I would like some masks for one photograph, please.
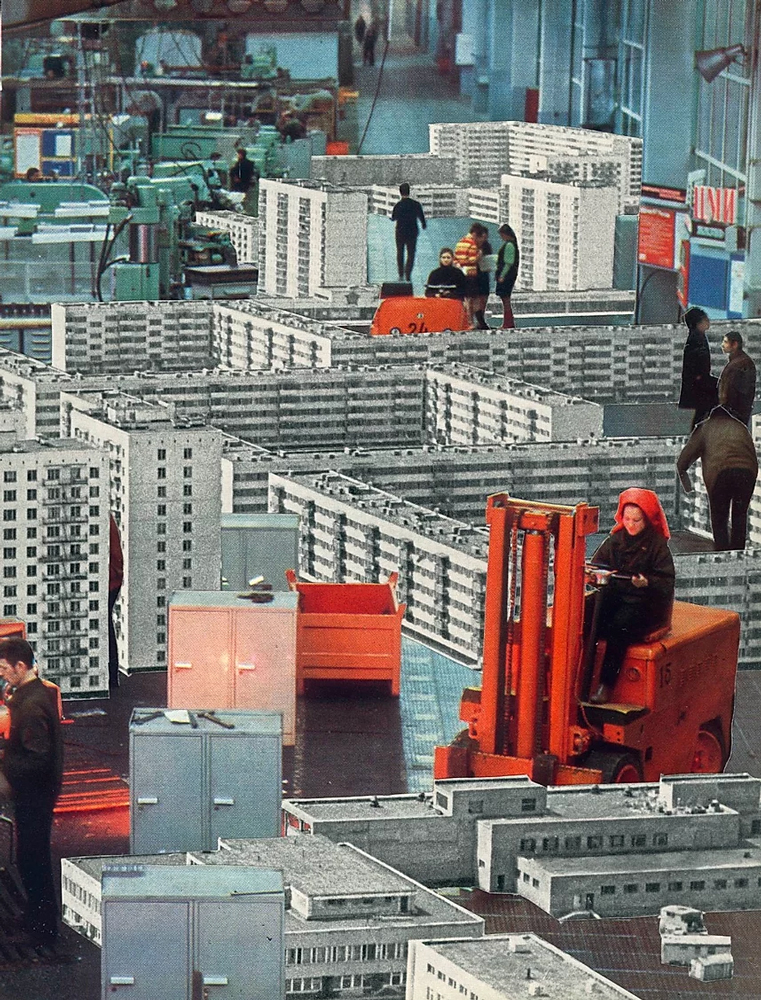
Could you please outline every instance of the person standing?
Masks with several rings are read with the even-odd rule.
[[[375,47],[379,32],[379,25],[377,19],[373,19],[364,34],[364,39],[362,51],[363,53],[363,65],[375,66]]]
[[[488,240],[488,230],[481,246],[476,275],[476,294],[473,299],[472,308],[473,319],[476,329],[491,329],[485,318],[485,314],[490,288],[489,270],[485,267],[486,257],[492,255],[492,248]]]
[[[520,257],[516,234],[510,226],[505,223],[499,227],[498,232],[503,242],[498,252],[495,273],[495,291],[502,301],[503,307],[503,329],[515,329],[515,322],[511,304],[511,296],[517,277],[520,261]]]
[[[355,22],[354,27],[354,32],[357,43],[361,50],[366,32],[366,22],[362,14],[360,13]]]
[[[471,329],[475,318],[474,313],[479,293],[478,279],[477,278],[479,261],[482,255],[482,248],[488,236],[488,231],[484,225],[476,222],[471,227],[468,233],[458,241],[455,248],[454,263],[463,270],[466,278],[466,303]]]
[[[410,185],[404,181],[399,188],[401,197],[392,210],[391,218],[396,224],[395,234],[397,254],[397,268],[400,281],[410,281],[415,259],[416,245],[419,231],[418,222],[426,229],[426,220],[421,204],[410,197]]]
[[[740,333],[730,330],[722,340],[722,351],[728,355],[728,360],[718,379],[718,402],[747,425],[750,421],[755,398],[756,372],[755,364],[743,349],[743,339]]]
[[[685,313],[684,320],[689,330],[683,353],[680,397],[677,406],[681,409],[695,409],[691,428],[705,418],[718,401],[716,386],[717,380],[711,373],[711,352],[706,334],[710,326],[710,321],[705,311],[694,306]]]
[[[10,730],[0,768],[0,795],[11,796],[14,806],[17,865],[27,898],[23,925],[31,943],[38,947],[52,947],[58,935],[59,912],[51,855],[51,836],[54,806],[61,789],[63,769],[63,743],[57,706],[34,668],[34,653],[29,643],[22,638],[12,637],[0,641],[0,676],[15,689],[8,703],[10,714]]]
[[[687,471],[697,459],[701,459],[702,473],[708,496],[715,551],[743,550],[746,544],[748,511],[758,473],[758,462],[754,443],[747,426],[724,406],[719,405],[713,409],[708,417],[696,426],[677,460],[677,469],[684,491],[689,494],[693,488]]]

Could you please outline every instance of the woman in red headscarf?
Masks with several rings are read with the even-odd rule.
[[[643,639],[646,634],[669,622],[673,602],[675,573],[673,560],[667,541],[670,535],[665,515],[656,493],[645,489],[631,488],[621,492],[613,530],[591,559],[594,565],[616,572],[603,588],[596,638],[606,638],[607,646],[598,688],[589,699],[596,704],[608,702],[617,678],[628,646]]]

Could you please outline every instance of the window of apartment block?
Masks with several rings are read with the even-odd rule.
[[[735,888],[744,888],[748,887],[749,882],[748,878],[744,877],[735,878],[734,883]]]
[[[534,852],[536,849],[536,840],[533,838],[522,838],[520,841],[520,850],[527,852]]]
[[[587,837],[587,849],[597,849],[601,848],[603,843],[603,839],[601,835],[592,835]]]
[[[521,801],[521,811],[525,813],[526,812],[532,812],[536,811],[536,798],[523,798]]]
[[[90,467],[89,472],[89,478],[95,479],[99,478],[99,467]]]
[[[183,576],[183,589],[192,589],[192,577],[188,576]]]
[[[701,891],[705,889],[705,880],[694,880],[690,882],[690,891]]]
[[[556,852],[559,848],[559,837],[543,837],[542,848],[544,852]]]
[[[167,498],[167,487],[163,485],[159,485],[157,488],[157,494],[158,498]]]
[[[192,478],[193,471],[192,466],[183,466],[183,474],[184,478]]]
[[[166,479],[166,471],[167,473],[166,467],[159,467],[157,470],[157,479]]]
[[[609,838],[609,846],[612,848],[623,847],[624,845],[625,839],[623,835],[611,835]]]
[[[191,502],[186,502],[183,506],[183,513],[186,515],[192,515],[193,511],[192,504]]]
[[[183,453],[183,458],[186,460],[191,460],[193,456],[193,449],[190,447],[185,447]]]
[[[624,893],[629,894],[634,894],[638,892],[638,884],[634,883],[627,883],[629,884],[624,884],[623,889]]]
[[[184,484],[183,489],[183,496],[188,497],[192,496],[192,484]]]
[[[650,882],[645,884],[645,892],[660,892],[661,886],[660,882]]]
[[[540,884],[538,879],[536,878],[532,878],[532,887],[538,888]]]
[[[565,838],[564,843],[565,850],[581,850],[581,836],[570,836]]]
[[[653,837],[653,845],[656,846],[664,847],[668,845],[668,835],[665,833],[656,833]]]
[[[601,888],[601,895],[611,895],[615,894],[616,889],[615,885],[602,885]]]
[[[51,481],[60,480],[60,469],[56,468],[48,468],[46,475],[47,480]]]
[[[642,847],[646,846],[646,835],[642,834],[637,834],[631,836],[631,847]]]
[[[3,539],[7,541],[8,540],[15,540],[17,536],[16,528],[7,528],[3,530]]]
[[[193,525],[191,521],[183,521],[183,532],[187,534],[192,533]]]
[[[714,880],[714,889],[726,889],[728,884],[728,880],[723,878]]]
[[[761,819],[754,819],[751,823],[751,834],[761,834]]]
[[[184,539],[182,543],[182,551],[188,552],[192,550],[192,540],[188,539]]]
[[[13,470],[4,470],[4,482],[8,483],[17,482],[17,473]]]
[[[165,504],[157,504],[157,516],[166,516],[167,508]]]
[[[166,551],[166,542],[164,541],[158,541],[157,544],[157,552],[161,553],[165,553]]]
[[[27,528],[27,539],[35,539],[37,536],[37,531],[36,527],[31,526]]]
[[[157,461],[166,461],[166,449],[160,447],[157,451]]]

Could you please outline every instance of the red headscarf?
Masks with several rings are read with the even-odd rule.
[[[623,510],[628,503],[638,506],[643,512],[649,523],[657,533],[668,539],[670,535],[666,517],[658,497],[653,491],[637,487],[628,489],[620,493],[618,507],[615,517],[615,525],[611,530],[611,534],[623,529]]]

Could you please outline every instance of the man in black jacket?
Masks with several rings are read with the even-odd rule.
[[[426,222],[421,204],[410,197],[410,185],[404,181],[399,188],[401,199],[394,207],[392,211],[391,219],[396,222],[396,234],[397,264],[399,280],[410,281],[415,258],[416,245],[418,236],[418,219],[425,230]]]
[[[716,378],[711,375],[711,354],[706,334],[710,326],[710,320],[704,310],[694,307],[686,312],[684,319],[688,329],[688,334],[684,349],[680,397],[678,404],[679,408],[695,410],[692,427],[704,419],[718,401],[716,389]]]
[[[57,938],[59,913],[51,856],[51,835],[54,806],[61,788],[63,764],[63,744],[57,707],[50,691],[37,676],[32,648],[26,640],[14,637],[0,641],[0,676],[15,690],[8,702],[11,724],[0,768],[0,797],[12,797],[14,805],[17,865],[27,897],[24,926],[31,943],[36,946],[51,947]]]

